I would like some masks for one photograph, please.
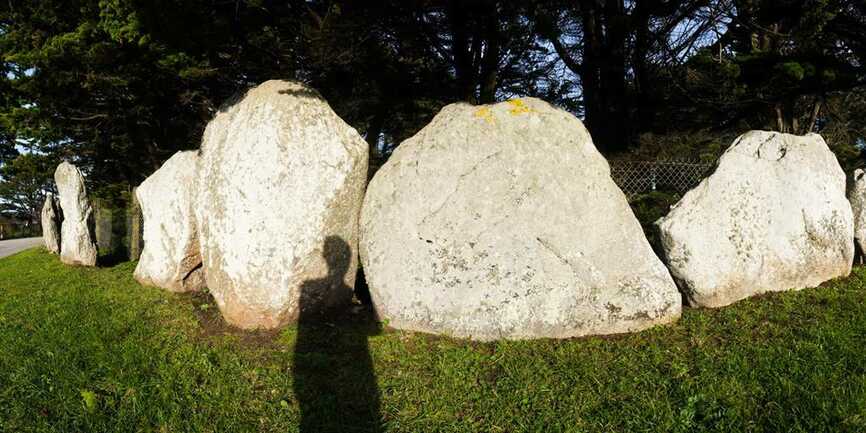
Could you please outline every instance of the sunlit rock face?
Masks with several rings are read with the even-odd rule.
[[[227,322],[243,328],[274,328],[297,319],[300,309],[325,310],[334,305],[350,302],[357,266],[358,219],[366,182],[368,146],[356,131],[339,118],[317,92],[297,83],[269,80],[223,107],[206,128],[202,144],[196,212],[200,233],[201,249],[207,284]]]
[[[800,136],[764,131],[751,131],[739,137],[722,156],[714,173],[689,192],[674,206],[669,214],[657,222],[670,271],[681,285],[690,304],[708,307],[720,307],[759,293],[814,287],[824,281],[849,274],[853,255],[853,220],[851,207],[845,197],[846,178],[836,159],[819,134]]]
[[[569,113],[536,99],[526,98],[486,106],[448,105],[419,133],[402,143],[369,184],[361,219],[361,259],[376,311],[391,327],[483,340],[552,337],[557,338],[636,331],[678,319],[682,300],[668,271],[653,252],[623,193],[611,179],[608,163],[596,149],[582,122]]]
[[[97,259],[97,250],[92,230],[92,215],[93,211],[87,197],[87,193],[83,175],[75,166],[67,162],[62,162],[55,171],[55,181],[58,191],[63,218],[61,225],[61,243],[60,258],[63,263],[84,266],[95,266]]]
[[[194,212],[198,175],[198,156],[196,151],[177,152],[135,190],[143,215],[143,230],[144,246],[134,276],[142,284],[160,287],[175,292],[197,291],[202,289],[205,284],[199,245],[198,232]]]

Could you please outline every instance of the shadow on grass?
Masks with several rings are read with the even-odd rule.
[[[199,338],[206,341],[214,337],[218,338],[230,336],[239,348],[250,349],[275,349],[279,344],[279,336],[282,330],[246,330],[232,326],[225,321],[220,312],[212,295],[207,292],[186,292],[177,295],[192,304],[196,318],[200,326]]]
[[[352,260],[351,247],[339,237],[326,238],[323,255],[328,265],[328,274],[325,278],[307,281],[302,285],[299,305],[300,309],[293,367],[294,391],[300,405],[301,415],[300,433],[325,432],[381,432],[380,399],[367,338],[378,333],[378,326],[372,319],[371,314],[354,315],[346,311],[323,311],[322,305],[348,306],[346,302],[333,303],[322,297],[327,294],[351,294],[352,290],[344,282]]]
[[[362,273],[358,272],[355,292],[362,305],[353,305],[349,302],[353,289],[345,284],[352,260],[351,247],[339,237],[329,237],[325,242],[322,253],[328,267],[327,277],[303,282],[301,289],[292,370],[294,395],[299,407],[301,416],[299,429],[301,433],[352,432],[383,432],[380,411],[380,395],[368,342],[369,336],[381,334],[381,327],[375,319],[369,300],[369,293]],[[191,302],[200,325],[200,337],[206,340],[230,336],[239,347],[256,350],[267,350],[280,345],[280,336],[284,330],[243,330],[230,325],[223,319],[211,294],[204,292],[178,294]]]

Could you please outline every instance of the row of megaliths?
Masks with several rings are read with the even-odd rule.
[[[59,254],[62,262],[70,265],[87,266],[95,266],[97,259],[97,249],[92,228],[93,210],[88,200],[86,188],[82,174],[75,166],[67,162],[63,162],[57,168],[54,175],[58,193],[57,197],[51,193],[47,194],[41,215],[44,241],[48,250],[53,253]]]
[[[719,307],[762,292],[805,288],[850,272],[853,252],[855,213],[845,196],[845,174],[822,138],[755,131],[743,135],[726,151],[714,173],[688,194],[659,223],[665,262],[655,255],[620,189],[611,180],[609,166],[576,116],[531,97],[481,107],[455,103],[444,108],[426,127],[402,144],[366,186],[368,144],[338,117],[318,93],[298,83],[270,80],[223,107],[205,130],[201,150],[176,154],[136,190],[144,216],[144,250],[134,276],[142,283],[177,291],[209,289],[227,322],[243,328],[275,328],[294,321],[303,313],[320,312],[349,303],[360,260],[363,265],[376,313],[393,327],[483,340],[573,336],[630,332],[678,320],[684,299],[692,305]]]

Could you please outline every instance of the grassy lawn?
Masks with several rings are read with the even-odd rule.
[[[100,269],[67,268],[42,250],[32,250],[0,260],[0,432],[54,431],[264,432],[523,432],[709,432],[864,432],[866,423],[866,269],[857,269],[851,277],[818,288],[752,299],[721,310],[686,310],[678,324],[628,336],[482,344],[381,329],[363,311],[346,314],[338,323],[299,326],[272,333],[244,333],[225,326],[207,295],[178,295],[138,285],[132,278],[133,263]]]

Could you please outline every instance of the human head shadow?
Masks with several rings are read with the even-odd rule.
[[[350,301],[352,290],[344,281],[350,274],[353,251],[342,238],[331,236],[324,241],[322,253],[328,267],[327,277],[305,281],[301,286],[293,371],[294,394],[300,406],[301,418],[299,431],[303,433],[324,432],[381,432],[380,397],[367,338],[378,333],[378,327],[369,311],[352,313]]]

